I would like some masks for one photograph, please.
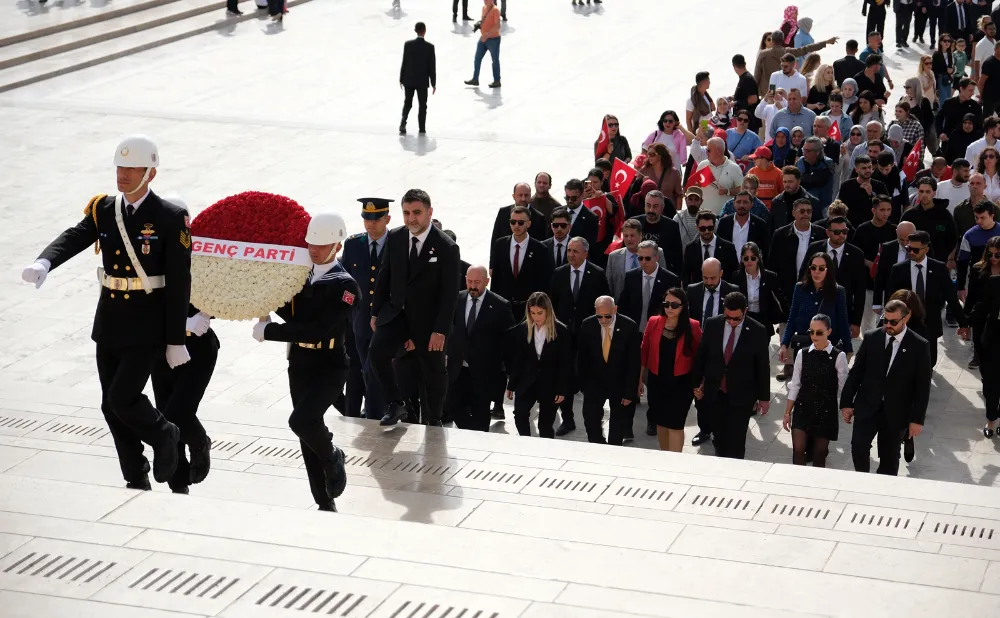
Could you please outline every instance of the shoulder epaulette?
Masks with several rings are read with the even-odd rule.
[[[366,233],[364,232],[360,232],[362,233],[358,233],[351,235],[344,241],[351,240],[363,237]]]
[[[107,194],[98,194],[90,199],[84,211],[85,216],[91,216],[94,222],[95,228],[97,228],[97,205],[107,197]],[[97,241],[96,239],[94,246],[95,254],[100,254],[100,246],[99,235]]]

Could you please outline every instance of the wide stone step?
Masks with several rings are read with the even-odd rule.
[[[36,38],[82,27],[165,5],[177,0],[116,0],[113,4],[109,2],[102,4],[94,2],[87,6],[80,5],[69,7],[51,1],[48,5],[38,5],[32,2],[33,7],[0,25],[0,48]]]

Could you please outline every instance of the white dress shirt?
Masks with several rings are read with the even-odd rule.
[[[711,316],[719,315],[720,311],[718,310],[719,304],[719,298],[720,290],[718,286],[714,290],[710,291],[707,287],[704,291],[703,300],[702,315],[707,317],[708,313],[707,309],[708,305],[709,295],[711,294],[714,305]]]
[[[837,248],[833,248],[828,239],[826,247],[826,253],[831,256],[834,260],[837,267],[839,267],[843,258],[844,253],[845,245],[841,245],[841,247]]]
[[[886,370],[887,374],[900,348],[901,342],[903,338],[906,334],[908,329],[904,326],[903,330],[897,335],[895,335],[895,340],[893,344],[892,351]],[[883,343],[883,347],[887,346],[891,336],[886,333]]]
[[[908,251],[904,245],[900,244],[897,253],[896,264],[900,263],[908,259]]]
[[[926,254],[922,262],[911,262],[911,290],[915,292],[917,288],[917,281],[918,271],[917,266],[918,264],[923,268],[919,269],[923,280],[925,295],[927,291],[928,277],[928,264]]]
[[[547,333],[547,328],[543,326],[535,329],[533,336],[533,341],[537,357],[540,358],[546,341]]]
[[[800,352],[795,358],[792,377],[788,384],[787,401],[795,401],[800,390],[801,386],[802,359],[804,355]],[[837,406],[839,409],[839,402],[841,393],[848,374],[848,361],[844,352],[840,351],[836,359],[835,364],[838,379],[837,400]],[[834,347],[828,342],[826,350],[827,354],[832,354]],[[807,353],[817,350],[814,344],[808,348]]]
[[[412,239],[416,237],[418,241],[416,245],[417,254],[420,255],[430,230],[431,226],[428,226],[420,235],[416,236],[413,235],[412,232],[408,232],[408,245],[407,250],[408,254],[413,244]]]
[[[798,244],[796,256],[796,272],[801,270],[802,264],[806,257],[808,252],[808,248],[811,243],[811,227],[805,231],[801,231],[793,225],[791,226],[798,238]]]
[[[130,203],[125,195],[123,193],[122,198],[123,204],[126,208],[125,212],[127,213],[127,206],[129,205],[133,206],[133,214],[135,213],[144,201],[148,196],[150,192],[147,184],[146,192],[138,199],[134,202]]]
[[[571,216],[570,227],[571,229],[574,224],[580,212],[583,207],[582,204],[575,209],[568,209]]]
[[[712,240],[709,244],[709,257],[716,257],[717,239],[719,238],[714,234]],[[699,252],[701,257],[704,258],[705,245],[706,243],[699,237],[698,241],[699,245]],[[735,225],[734,228],[735,231]]]
[[[730,335],[734,328],[728,320],[725,323],[723,337],[722,341],[723,351],[725,351]],[[742,328],[744,324],[743,320],[737,325],[735,327],[734,352],[742,332]]]
[[[759,270],[757,276],[753,277],[748,273],[746,274],[747,284],[747,291],[748,311],[756,313],[760,313],[760,296],[761,274]]]
[[[573,273],[579,272],[579,285],[582,287],[583,280],[586,266],[586,262],[577,267],[574,267],[567,263],[570,267],[571,270],[570,275],[570,279],[569,283],[571,292],[573,290],[577,276]]]
[[[735,246],[737,256],[741,254],[743,246],[749,241],[749,234],[751,222],[749,215],[746,222],[743,226],[740,225],[738,220],[734,216],[733,227],[733,234],[732,241]]]
[[[509,251],[509,258],[512,270],[513,271],[514,260],[516,247],[520,246],[520,251],[518,257],[518,265],[519,269],[523,265],[528,245],[529,236],[525,235],[525,238],[520,242],[516,241],[512,234]]]

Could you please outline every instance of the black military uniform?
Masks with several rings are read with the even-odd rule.
[[[353,329],[349,329],[348,354],[351,360],[346,389],[346,416],[360,416],[363,397],[365,417],[371,419],[380,419],[385,412],[386,403],[377,379],[368,358],[368,350],[373,334],[370,324],[370,314],[375,287],[388,234],[387,229],[382,238],[373,241],[367,233],[357,234],[345,239],[341,262],[344,268],[358,284],[360,292],[357,305],[361,310],[355,312]],[[389,204],[395,200],[378,198],[361,198],[363,219],[378,220],[389,213]]]
[[[143,442],[154,448],[154,476],[158,482],[166,482],[174,474],[179,430],[162,415],[142,392],[156,362],[164,357],[166,345],[186,345],[185,329],[190,293],[191,243],[186,210],[163,200],[150,191],[132,205],[121,195],[120,208],[128,239],[144,272],[157,286],[146,294],[138,277],[116,223],[116,197],[103,195],[95,196],[84,211],[84,218],[75,226],[66,230],[41,253],[38,259],[48,261],[52,270],[93,245],[103,253],[104,274],[91,337],[96,343],[97,368],[102,388],[102,409],[115,443],[123,475],[129,487],[148,489],[149,464],[143,454]]]
[[[176,493],[187,494],[189,485],[201,483],[207,476],[210,466],[209,456],[211,441],[197,416],[198,408],[213,374],[216,365],[220,343],[215,331],[209,328],[207,332],[200,336],[188,331],[186,345],[192,360],[171,370],[164,356],[156,361],[152,373],[152,383],[156,405],[168,421],[177,425],[180,431],[180,440],[178,444],[178,466],[168,485]],[[194,317],[200,310],[189,304],[188,317]],[[186,457],[185,446],[191,450],[191,461]]]
[[[333,502],[345,489],[344,453],[332,444],[332,435],[323,421],[324,414],[344,387],[349,367],[346,353],[345,336],[351,325],[360,294],[358,285],[337,261],[330,270],[310,280],[292,300],[276,312],[285,322],[268,324],[264,330],[264,339],[291,343],[288,353],[288,374],[293,410],[289,418],[289,426],[299,439],[312,494],[321,510],[335,510]]]

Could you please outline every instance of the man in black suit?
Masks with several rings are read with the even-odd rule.
[[[573,357],[575,357],[580,327],[584,319],[594,314],[594,304],[599,296],[606,296],[610,293],[605,273],[601,268],[588,261],[589,243],[584,237],[574,237],[569,242],[567,252],[567,263],[554,271],[549,288],[549,293],[556,318],[568,327],[571,337]],[[573,412],[573,396],[568,396],[560,405],[562,413],[562,423],[556,432],[557,436],[565,435],[576,428]],[[575,394],[578,390],[575,379],[570,387],[570,394]]]
[[[732,243],[737,257],[741,255],[743,245],[747,242],[755,242],[766,260],[768,253],[770,237],[768,222],[751,214],[753,196],[747,191],[740,191],[734,198],[735,214],[724,216],[719,220],[716,231],[718,237]],[[735,271],[726,274],[734,275]]]
[[[405,135],[407,118],[412,106],[413,96],[415,92],[418,99],[418,121],[420,134],[426,134],[427,91],[429,84],[432,89],[432,94],[436,92],[436,62],[434,45],[425,40],[426,27],[423,22],[418,22],[414,28],[418,38],[405,42],[399,80],[401,89],[405,91],[405,98],[399,131],[400,135]]]
[[[720,262],[715,258],[709,258],[702,266],[702,282],[686,286],[690,318],[698,321],[704,326],[707,319],[721,314],[723,309],[723,301],[730,293],[739,291],[738,287],[722,279],[722,271]],[[699,428],[698,434],[692,439],[692,445],[697,446],[711,439],[712,433],[712,420],[711,416],[701,401],[695,401]]]
[[[734,277],[739,268],[739,261],[733,243],[723,239],[715,233],[717,217],[712,211],[704,210],[698,213],[696,221],[699,234],[699,238],[689,243],[685,249],[681,277],[684,284],[692,284],[698,282],[698,275],[705,260],[715,258],[720,262],[722,270],[722,276],[728,279]]]
[[[595,300],[595,314],[582,321],[577,341],[576,371],[584,394],[583,415],[589,442],[622,445],[624,438],[631,433],[631,424],[634,413],[633,403],[638,400],[638,386],[640,375],[640,336],[635,322],[618,312],[613,299],[609,296],[601,296]],[[610,406],[609,433],[605,443],[602,426],[606,400]]]
[[[589,245],[595,245],[598,232],[599,224],[597,217],[587,208],[582,205],[582,197],[584,189],[584,183],[578,179],[570,179],[565,185],[565,193],[566,207],[570,216],[570,237],[581,237],[587,240]]]
[[[511,230],[509,219],[515,207],[522,207],[528,209],[531,224],[528,230],[528,235],[540,241],[545,240],[550,234],[546,219],[538,210],[531,206],[531,187],[526,183],[519,183],[514,186],[513,197],[514,203],[508,206],[501,207],[498,211],[495,221],[491,239],[492,244],[502,237],[510,236]]]
[[[683,243],[681,239],[680,224],[671,218],[664,216],[665,203],[667,198],[659,190],[653,190],[646,195],[644,205],[645,214],[632,217],[630,219],[639,221],[642,226],[642,240],[650,240],[656,243],[664,252],[665,262],[661,266],[679,275],[683,268]]]
[[[878,315],[882,313],[884,304],[889,300],[885,290],[889,284],[889,277],[891,270],[896,264],[907,261],[909,257],[907,248],[909,235],[917,231],[913,223],[908,221],[901,221],[895,231],[897,239],[882,244],[877,257],[877,267],[875,279],[872,306],[872,312]]]
[[[847,307],[850,320],[852,339],[860,337],[860,328],[864,315],[868,276],[864,253],[857,247],[847,243],[848,223],[845,217],[833,217],[828,222],[828,226],[826,230],[827,240],[810,244],[806,254],[825,253],[830,255],[835,265],[837,283],[844,287],[847,299]],[[799,272],[800,279],[806,274],[805,260]]]
[[[393,425],[409,411],[404,403],[393,372],[393,359],[402,353],[404,348],[411,350],[420,364],[426,395],[421,407],[428,425],[440,426],[447,381],[445,362],[445,338],[451,327],[457,300],[460,254],[458,245],[431,223],[433,209],[429,195],[420,189],[410,189],[403,195],[402,204],[404,227],[390,231],[385,245],[371,309],[371,326],[374,331],[368,355],[389,406],[381,421],[382,425]]]
[[[838,60],[833,63],[834,74],[837,86],[841,85],[845,79],[851,78],[858,73],[864,70],[865,64],[856,57],[860,46],[856,40],[851,39],[846,42],[846,55],[843,59]]]
[[[659,306],[669,288],[682,285],[679,277],[659,264],[659,249],[653,241],[646,240],[639,243],[637,250],[640,268],[632,270],[625,274],[623,289],[618,302],[618,312],[628,317],[637,324],[640,333],[644,332],[649,316],[657,314]]]
[[[562,206],[558,206],[552,212],[549,225],[552,235],[544,240],[542,244],[552,259],[554,267],[558,268],[566,263],[566,258],[570,236],[569,232],[571,225],[571,217],[568,210]]]
[[[485,266],[475,265],[470,267],[466,277],[466,291],[459,293],[447,349],[449,387],[445,406],[458,428],[482,431],[489,431],[491,402],[502,398],[506,382],[503,363],[505,339],[508,331],[515,323],[508,304],[504,298],[486,289],[490,281]]]
[[[533,223],[530,219],[528,208],[524,206],[515,206],[509,217],[509,229],[513,232],[494,242],[491,250],[489,267],[492,280],[491,290],[496,294],[509,300],[514,319],[519,322],[525,315],[525,303],[529,295],[534,292],[547,290],[554,268],[550,255],[541,242],[529,236]]]
[[[887,298],[898,289],[911,289],[923,300],[925,311],[926,338],[930,347],[930,357],[931,367],[937,364],[937,341],[943,334],[941,313],[946,304],[959,323],[958,335],[965,340],[969,337],[968,321],[957,297],[957,292],[945,263],[928,257],[930,246],[930,238],[928,232],[918,231],[909,235],[908,240],[909,261],[896,264],[891,269],[886,294]]]
[[[713,416],[714,444],[718,457],[741,459],[745,458],[745,443],[750,417],[759,411],[763,416],[767,413],[770,403],[769,337],[763,325],[746,316],[747,299],[741,292],[732,292],[724,298],[724,314],[706,320],[703,335],[696,354],[692,375],[696,398],[703,401]]]
[[[950,34],[953,39],[964,38],[970,44],[975,20],[969,13],[968,8],[968,4],[962,0],[954,0],[945,7],[943,23],[941,30]]]
[[[870,452],[873,439],[877,436],[877,446],[879,459],[878,474],[897,476],[899,464],[901,436],[911,439],[921,434],[928,404],[931,374],[930,354],[927,341],[908,328],[909,310],[903,301],[893,300],[886,304],[885,326],[866,333],[844,385],[840,400],[840,405],[845,422],[854,424],[851,447],[855,471],[870,472]]]
[[[776,230],[770,244],[770,255],[767,263],[777,276],[780,288],[786,299],[792,299],[802,266],[809,254],[808,250],[811,244],[826,239],[826,233],[823,228],[812,223],[813,202],[808,198],[800,198],[794,202],[792,212],[793,222]],[[787,378],[791,377],[791,366],[785,366],[789,367],[784,374]]]

